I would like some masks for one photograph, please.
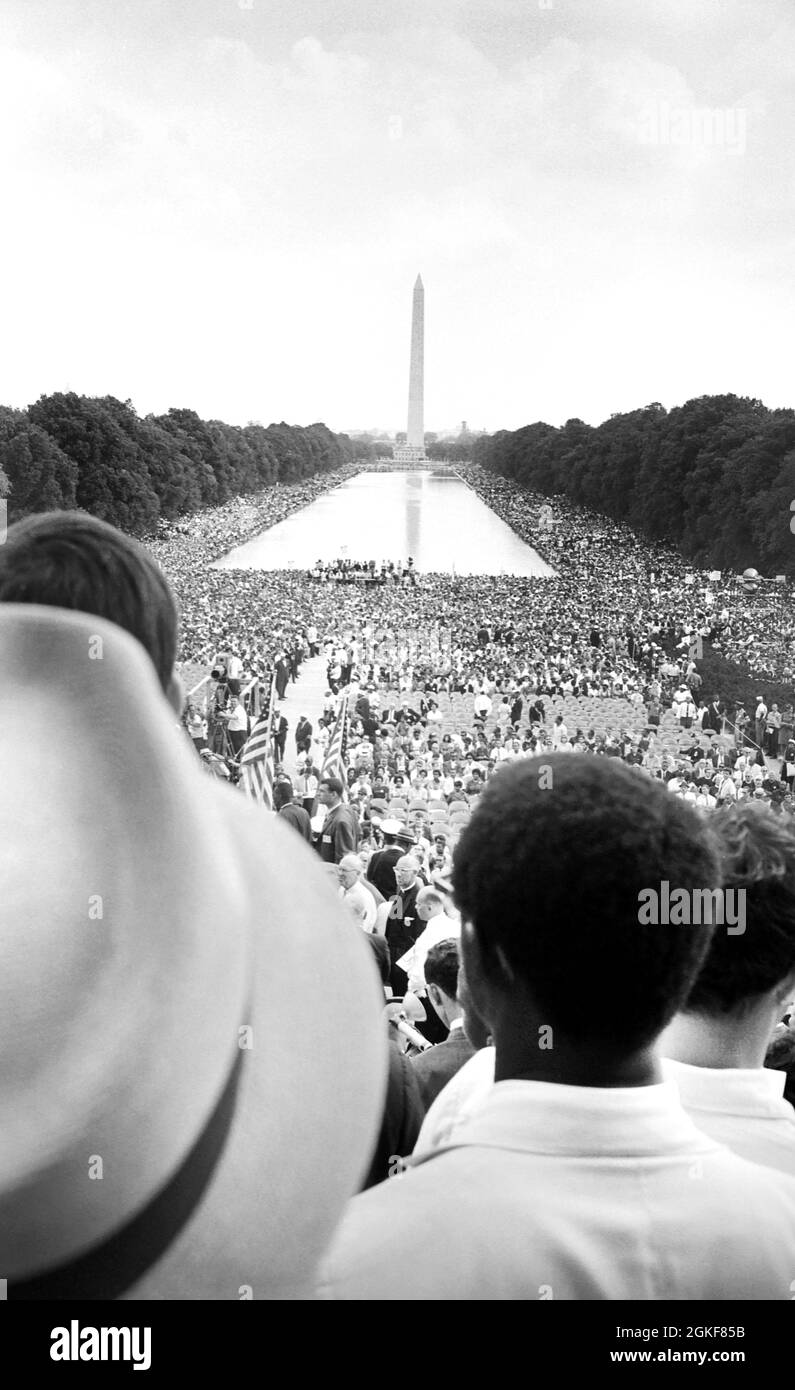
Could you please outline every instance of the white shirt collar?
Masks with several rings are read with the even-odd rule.
[[[456,1130],[452,1146],[482,1146],[539,1154],[597,1157],[691,1156],[696,1152],[715,1150],[717,1144],[699,1131],[684,1110],[676,1086],[671,1081],[630,1088],[590,1088],[535,1081],[511,1080],[496,1083],[471,1119]],[[432,1150],[427,1157],[443,1150]]]
[[[784,1097],[786,1073],[768,1068],[710,1068],[694,1066],[670,1059],[663,1059],[662,1064],[665,1078],[677,1087],[684,1106],[690,1110],[766,1118],[785,1118],[795,1124],[795,1113]]]

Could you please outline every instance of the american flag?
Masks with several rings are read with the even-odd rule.
[[[327,748],[321,771],[320,781],[327,776],[333,776],[339,778],[343,785],[342,800],[348,801],[347,778],[345,765],[348,737],[348,693],[346,692],[339,709],[334,729]]]
[[[275,775],[273,742],[272,737],[272,715],[274,707],[275,678],[274,674],[258,720],[254,725],[240,756],[241,783],[248,796],[273,810],[273,787]]]

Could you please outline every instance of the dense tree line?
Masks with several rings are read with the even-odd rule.
[[[565,494],[574,501],[625,523],[653,540],[671,542],[692,562],[718,569],[754,567],[767,574],[795,574],[795,538],[790,530],[790,505],[795,497],[795,410],[766,408],[759,400],[725,395],[700,397],[669,411],[657,402],[637,411],[614,415],[595,428],[573,418],[560,429],[541,422],[475,439],[472,454],[474,462],[545,495]]]
[[[204,421],[190,409],[171,409],[165,415],[139,417],[130,401],[79,396],[70,392],[44,396],[24,411],[0,407],[0,497],[7,495],[11,519],[44,510],[79,507],[132,533],[151,534],[160,519],[169,519],[280,483],[290,483],[378,455],[377,445],[332,432],[322,423],[303,427],[284,424],[233,426],[217,420]]]
[[[468,432],[461,432],[457,437],[439,440],[435,436],[425,435],[426,456],[432,460],[455,462],[467,462],[472,459],[474,446],[478,437]]]

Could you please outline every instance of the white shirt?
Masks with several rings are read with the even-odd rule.
[[[446,1145],[457,1128],[474,1114],[494,1086],[495,1052],[494,1046],[486,1046],[475,1053],[448,1082],[434,1100],[426,1113],[413,1153],[415,1157]]]
[[[229,719],[228,727],[230,731],[247,731],[248,727],[248,716],[244,706],[240,702],[233,711]]]
[[[340,889],[340,895],[343,901],[366,932],[371,933],[375,927],[377,911],[375,899],[368,889],[357,881],[348,889]]]
[[[398,960],[397,965],[409,975],[409,989],[413,992],[422,993],[426,991],[424,968],[429,950],[443,940],[460,938],[461,930],[460,918],[452,918],[443,911],[430,919],[411,949]]]
[[[795,1110],[783,1097],[786,1078],[785,1072],[766,1068],[743,1069],[735,1068],[718,1069],[693,1066],[665,1058],[662,1064],[665,1077],[676,1085],[685,1109],[699,1129],[746,1160],[795,1176]]]
[[[298,774],[296,781],[299,794],[302,799],[308,799],[316,795],[319,783],[315,774],[309,774],[302,772]]]
[[[745,1161],[699,1132],[682,1108],[672,1083],[606,1090],[513,1079],[496,1083],[473,1117],[456,1131],[448,1147],[410,1160],[408,1170],[352,1199],[319,1274],[318,1293],[327,1299],[480,1300],[597,1299],[626,1300],[791,1299],[795,1265],[795,1180]]]
[[[699,792],[695,799],[695,804],[700,807],[711,809],[715,808],[717,804],[716,798],[712,794]]]

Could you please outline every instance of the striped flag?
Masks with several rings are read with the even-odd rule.
[[[247,706],[250,716],[257,719],[262,715],[261,704],[261,682],[259,677],[254,677],[243,693],[244,702],[248,701]]]
[[[240,756],[241,782],[246,795],[273,810],[273,786],[275,777],[274,754],[272,734],[272,718],[274,706],[275,672],[265,702]]]
[[[334,729],[327,748],[321,771],[320,781],[327,776],[333,776],[339,778],[343,785],[342,800],[348,801],[347,779],[345,765],[345,756],[347,751],[348,735],[348,695],[346,691],[338,713]]]

